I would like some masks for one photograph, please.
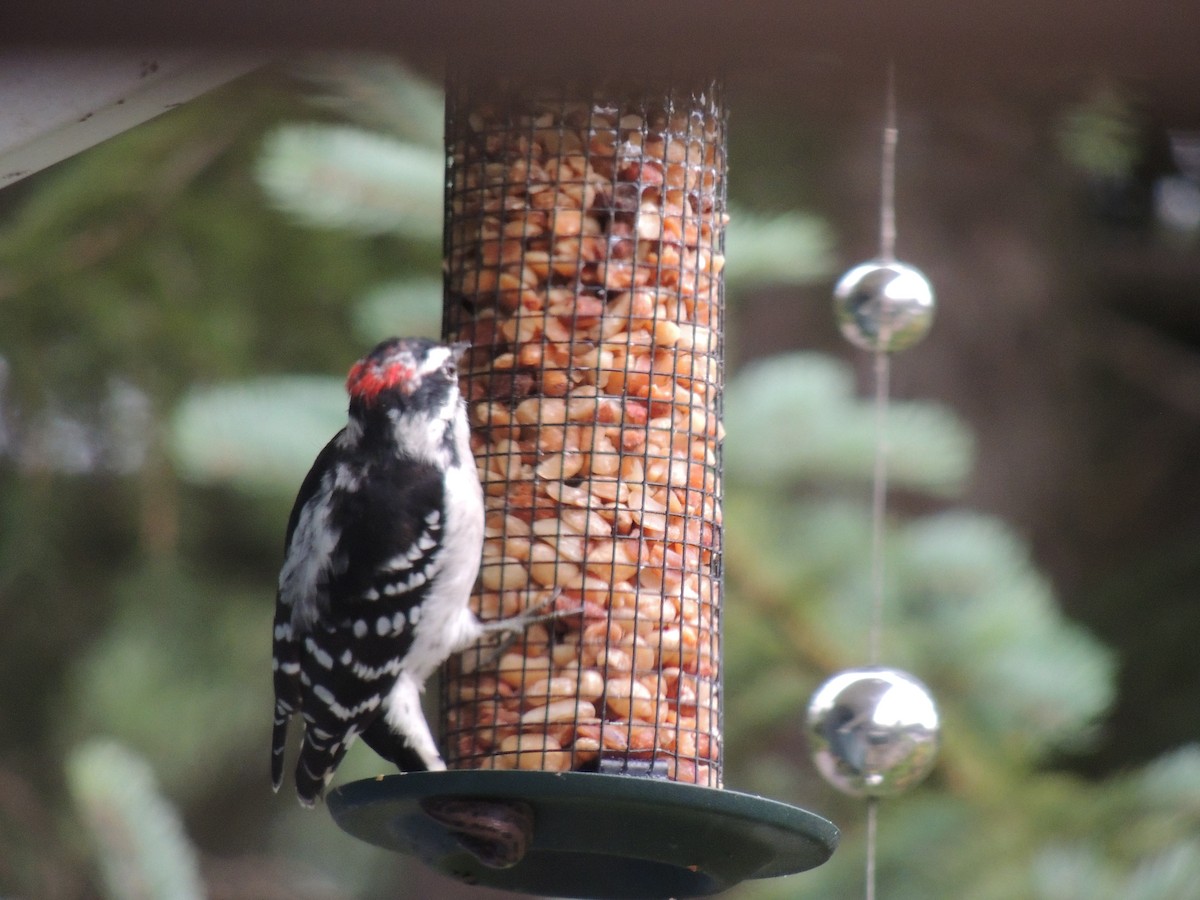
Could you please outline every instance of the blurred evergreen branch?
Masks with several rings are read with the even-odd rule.
[[[848,366],[822,355],[798,353],[752,362],[727,386],[725,407],[726,443],[724,458],[729,475],[736,483],[774,488],[801,480],[861,480],[864,472],[870,472],[874,456],[875,413],[871,404],[854,399],[854,377]],[[969,471],[973,441],[963,425],[943,409],[928,403],[894,403],[889,416],[889,478],[898,486],[950,495],[960,489]]]
[[[88,826],[103,880],[105,896],[111,900],[201,900],[205,895],[194,851],[185,834],[178,814],[159,792],[154,775],[145,761],[114,741],[95,740],[77,747],[67,759],[68,782],[76,805]]]
[[[309,225],[372,234],[390,233],[412,239],[434,242],[440,240],[444,160],[441,153],[353,127],[312,125],[283,127],[269,137],[259,167],[259,180],[276,205]]]
[[[725,235],[725,249],[728,262],[724,271],[728,290],[734,295],[763,285],[803,285],[827,278],[834,270],[834,237],[827,223],[815,214],[793,211],[768,216],[732,204],[730,210],[731,224]]]
[[[275,488],[286,494],[294,492],[318,452],[345,422],[345,392],[339,379],[310,376],[293,376],[261,379],[193,389],[178,405],[172,418],[171,449],[175,465],[182,476],[206,484],[230,483],[246,489]]]
[[[320,53],[308,57],[296,64],[295,71],[309,82],[313,91],[310,102],[360,126],[387,134],[399,140],[441,152],[443,147],[444,105],[442,90],[417,76],[394,57],[375,54],[356,53],[352,54]]]
[[[261,709],[271,707],[269,648],[260,637],[270,631],[272,610],[260,591],[213,579],[199,581],[171,560],[148,562],[115,585],[117,615],[73,668],[70,685],[71,710],[62,727],[65,742],[84,739],[90,733],[112,733],[141,749],[172,793],[190,798],[215,788],[255,750],[255,738],[267,739]],[[153,598],[154,615],[146,616],[147,598]]]
[[[365,344],[373,344],[385,336],[398,335],[440,338],[442,313],[442,284],[438,279],[413,277],[377,284],[354,305],[352,313],[355,330]]]

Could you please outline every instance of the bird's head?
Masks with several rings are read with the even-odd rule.
[[[379,344],[351,368],[346,384],[353,408],[368,409],[384,404],[406,406],[425,398],[432,406],[444,402],[448,393],[457,394],[457,363],[469,345],[465,343],[446,345],[422,338],[389,338]]]

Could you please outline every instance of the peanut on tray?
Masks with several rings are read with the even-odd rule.
[[[442,727],[450,767],[639,772],[712,786],[721,785],[719,622],[721,523],[719,467],[724,196],[724,121],[711,91],[649,103],[615,99],[524,101],[452,97],[447,137],[451,158],[447,203],[447,336],[473,343],[462,377],[487,510],[483,564],[473,603],[485,620],[544,605],[562,612],[507,648],[466,654],[443,674]]]

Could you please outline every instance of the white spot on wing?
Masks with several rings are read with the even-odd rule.
[[[325,669],[332,670],[333,662],[332,656],[318,645],[312,637],[305,639],[305,648],[316,662]]]
[[[411,568],[413,560],[406,554],[399,554],[387,562],[384,567],[386,570],[395,571],[403,571]]]
[[[352,668],[352,672],[360,679],[366,681],[374,681],[385,675],[394,677],[399,674],[402,666],[402,659],[398,657],[390,660],[380,667],[370,667],[356,662]]]
[[[331,691],[323,685],[315,685],[312,692],[315,698],[322,702],[330,712],[343,721],[347,721],[355,719],[367,712],[375,710],[381,704],[381,697],[377,694],[352,707],[346,707],[339,703]]]
[[[326,706],[330,706],[335,703],[335,699],[331,691],[323,685],[317,685],[313,687],[313,693],[315,697],[323,702]]]

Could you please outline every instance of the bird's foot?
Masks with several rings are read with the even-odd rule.
[[[543,596],[539,602],[516,615],[502,619],[481,622],[482,636],[477,645],[478,651],[463,656],[462,670],[466,672],[492,665],[507,651],[528,628],[536,624],[546,623],[581,613],[582,607],[568,606],[561,604],[563,589],[559,588]]]

